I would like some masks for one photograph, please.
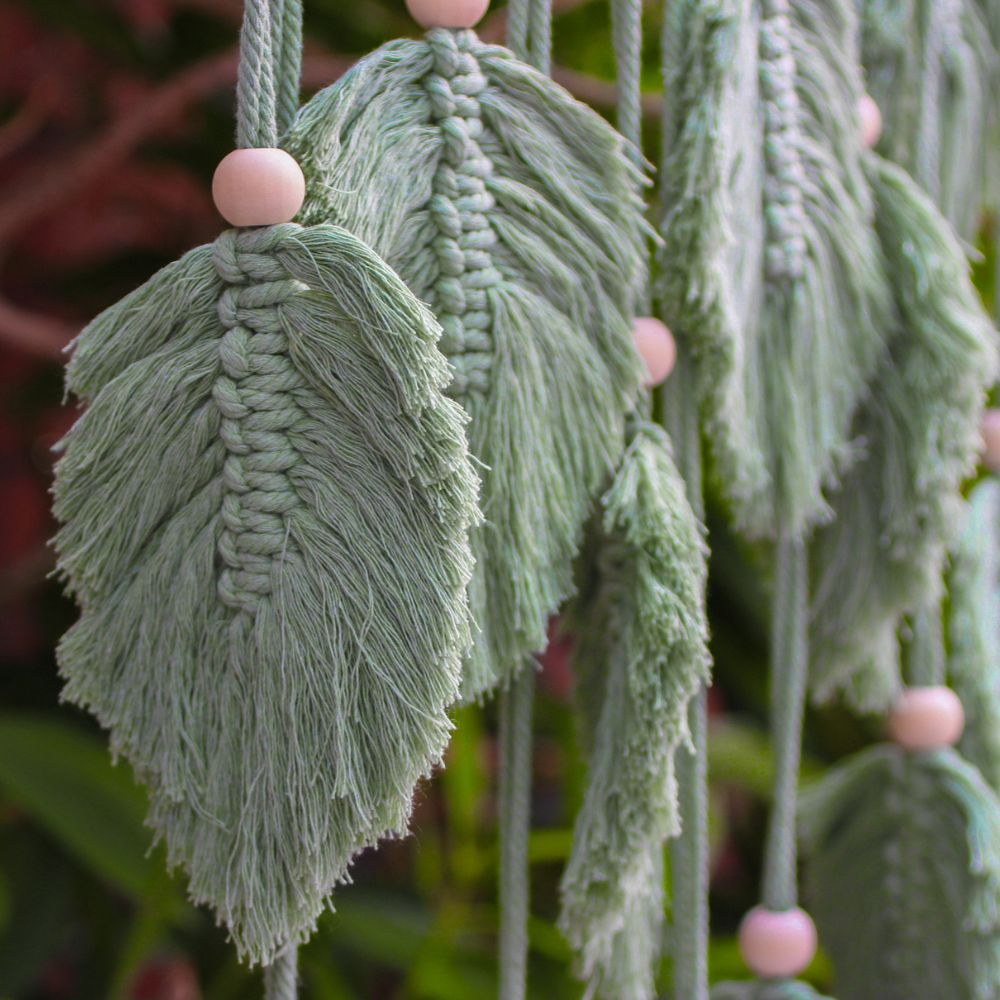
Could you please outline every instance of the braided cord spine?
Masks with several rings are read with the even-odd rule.
[[[765,217],[767,232],[765,264],[767,278],[772,281],[797,280],[803,276],[806,249],[804,208],[802,187],[805,177],[798,142],[799,101],[795,83],[796,69],[790,41],[791,24],[789,0],[764,0],[762,7],[763,18],[760,29],[760,81],[764,112]]]
[[[213,251],[217,270],[228,286],[220,299],[219,316],[227,331],[218,344],[223,373],[213,386],[213,399],[222,416],[221,435],[227,451],[223,472],[225,490],[219,551],[224,566],[217,584],[221,600],[233,609],[254,616],[273,590],[275,577],[284,563],[302,557],[289,539],[287,516],[302,504],[287,474],[301,460],[286,434],[304,416],[293,394],[302,382],[288,354],[288,343],[277,316],[278,306],[306,288],[302,283],[290,278],[272,253],[287,235],[288,225],[249,230],[226,230],[217,240]]]
[[[484,184],[494,167],[477,142],[483,129],[477,97],[488,85],[471,50],[477,40],[473,31],[434,28],[425,36],[434,59],[433,69],[422,82],[430,101],[432,117],[444,139],[444,152],[434,177],[428,210],[439,233],[432,246],[440,271],[433,288],[433,307],[444,330],[439,346],[455,369],[447,394],[455,398],[488,391],[490,368],[493,356],[492,315],[487,292],[502,280],[490,253],[497,240],[487,216],[496,203]]]

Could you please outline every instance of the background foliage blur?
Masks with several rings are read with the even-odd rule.
[[[146,801],[123,762],[112,768],[101,731],[79,711],[60,704],[54,645],[76,613],[53,580],[48,497],[54,446],[75,415],[61,397],[61,350],[83,323],[188,248],[212,239],[223,226],[211,203],[208,185],[216,163],[233,145],[232,113],[240,0],[0,0],[0,997],[45,1000],[237,1000],[260,996],[259,975],[243,968],[210,916],[186,903],[182,877],[169,878],[142,822]],[[460,709],[446,769],[419,791],[411,838],[363,855],[301,959],[305,1000],[485,1000],[494,996],[496,975],[495,711],[487,705]],[[724,528],[725,514],[710,496],[710,608],[717,679],[712,693],[713,977],[743,975],[732,935],[739,916],[755,900],[770,767],[764,723],[766,705],[767,587],[761,554],[740,548]],[[565,641],[547,652],[537,707],[532,840],[531,996],[553,999],[579,996],[555,922],[558,883],[582,786]],[[359,56],[392,37],[417,34],[401,0],[306,0],[305,93],[330,83]],[[600,0],[556,0],[555,57],[557,79],[613,119],[613,72],[608,6]],[[827,711],[808,716],[805,775],[877,737],[874,723]],[[648,6],[645,64],[647,156],[657,159],[658,11]],[[503,9],[491,13],[480,32],[494,42],[503,39]],[[822,983],[822,958],[811,972]]]

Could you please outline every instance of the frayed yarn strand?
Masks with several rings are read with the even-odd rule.
[[[594,502],[618,466],[625,447],[625,416],[637,399],[642,368],[630,335],[634,304],[645,282],[644,235],[639,175],[624,153],[624,142],[602,119],[503,48],[482,44],[471,30],[432,29],[422,41],[396,41],[374,52],[302,109],[285,145],[303,166],[308,186],[302,216],[307,222],[337,221],[371,244],[436,313],[444,330],[441,345],[453,368],[449,394],[468,410],[470,448],[483,467],[484,525],[472,534],[477,567],[469,595],[480,633],[464,670],[463,695],[469,700],[494,687],[546,644],[548,619],[573,590],[572,564]]]
[[[152,795],[149,823],[166,842],[169,859],[189,872],[191,898],[212,906],[244,956],[265,964],[306,937],[355,853],[385,836],[405,834],[415,783],[439,761],[451,727],[446,711],[458,694],[462,656],[471,643],[466,592],[473,565],[466,534],[476,518],[477,481],[466,451],[463,410],[440,393],[450,378],[433,318],[371,250],[341,228],[288,225],[223,233],[213,246],[196,249],[93,322],[78,338],[67,386],[90,404],[62,444],[55,486],[60,571],[85,610],[58,648],[67,699],[89,708],[111,732],[112,748],[130,759]]]

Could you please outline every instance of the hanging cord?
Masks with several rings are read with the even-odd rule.
[[[808,661],[807,648],[807,558],[805,542],[782,531],[778,541],[776,588],[772,618],[771,661],[771,724],[775,755],[774,797],[765,850],[762,903],[771,911],[784,911],[797,906],[796,871],[796,803]]]
[[[908,683],[915,686],[934,686],[943,684],[945,675],[945,658],[943,626],[939,600],[932,598],[918,607],[911,619],[912,636],[908,650]]]
[[[612,38],[616,69],[617,129],[630,144],[629,155],[635,165],[641,169],[643,165],[642,145],[641,91],[642,12],[642,0],[612,0]]]
[[[240,34],[237,91],[237,144],[239,148],[275,148],[279,133],[287,129],[297,111],[301,62],[302,28],[301,0],[245,0],[243,23]],[[295,1000],[297,993],[297,948],[288,945],[264,971],[265,1000]]]
[[[499,1000],[522,1000],[526,995],[528,943],[527,926],[530,910],[528,847],[530,820],[532,747],[532,716],[535,680],[534,663],[523,667],[499,697],[500,731],[500,871]],[[549,73],[551,40],[551,0],[512,0],[508,5],[508,45],[517,57],[529,63],[542,72]]]
[[[915,178],[936,204],[940,196],[940,105],[942,97],[942,55],[954,29],[954,5],[951,0],[931,0],[924,10],[925,23],[920,26],[923,33],[923,59],[919,113],[919,128],[916,145]]]
[[[289,947],[281,954],[275,958],[274,962],[264,969],[265,995],[266,1000],[296,1000],[297,994],[297,948]]]
[[[277,135],[280,140],[292,123],[299,108],[302,53],[302,0],[272,0],[272,38],[276,61],[275,78]]]
[[[707,760],[707,690],[703,684],[687,709],[692,748],[680,747],[675,757],[681,832],[671,844],[672,911],[670,949],[673,962],[674,996],[677,1000],[709,1000],[708,951],[710,928],[708,899],[710,872],[708,825]],[[659,391],[664,424],[673,442],[675,460],[686,484],[688,500],[699,522],[704,522],[701,445],[693,365],[683,337],[677,337],[678,356],[673,373]],[[676,125],[668,97],[673,93],[672,76],[682,41],[681,0],[664,0],[661,44],[664,90],[661,143],[661,171],[664,170],[676,138]],[[661,173],[661,190],[665,184]]]
[[[532,744],[532,715],[535,677],[534,664],[525,665],[500,696],[500,785],[499,794],[500,844],[499,897],[501,918],[499,946],[499,1000],[523,1000],[526,988],[528,942],[527,925],[529,914],[528,838],[530,827]]]
[[[708,963],[709,921],[708,898],[709,874],[707,768],[707,690],[703,684],[687,709],[692,749],[681,746],[675,756],[681,831],[671,843],[672,916],[669,948],[673,961],[674,997],[678,1000],[709,1000]],[[703,522],[702,464],[697,402],[690,359],[685,352],[680,352],[674,371],[661,390],[663,421],[674,445],[675,460],[686,484],[688,500],[699,522]]]

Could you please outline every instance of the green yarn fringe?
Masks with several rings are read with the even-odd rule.
[[[947,666],[951,685],[962,701],[965,712],[965,727],[958,748],[962,755],[977,768],[994,790],[1000,792],[1000,480],[991,476],[976,485],[969,495],[969,504],[963,530],[951,553],[951,568],[948,580],[949,605],[947,623],[949,645]]]
[[[849,422],[884,351],[891,303],[871,222],[873,210],[858,139],[857,103],[862,90],[854,41],[857,25],[851,0],[696,0],[691,0],[673,20],[684,40],[671,48],[664,74],[670,98],[665,125],[670,147],[661,171],[664,208],[658,291],[665,321],[677,332],[693,361],[716,467],[740,528],[753,535],[776,535],[779,527],[801,537],[830,514],[821,490],[851,456]]]
[[[166,842],[170,860],[189,871],[191,898],[212,905],[244,956],[267,965],[284,945],[304,940],[356,851],[406,830],[415,783],[439,761],[451,728],[447,710],[458,695],[462,655],[471,643],[466,592],[472,566],[466,533],[476,517],[477,482],[464,442],[465,413],[440,393],[450,376],[432,316],[372,251],[342,228],[288,225],[223,233],[213,245],[194,250],[95,320],[78,338],[66,384],[89,405],[63,443],[55,487],[60,572],[84,609],[58,649],[68,699],[92,710],[111,731],[112,749],[130,759],[152,795],[149,823]]]
[[[455,369],[450,392],[470,413],[470,448],[483,467],[484,525],[472,533],[476,567],[469,598],[480,633],[465,668],[463,696],[470,700],[493,687],[546,645],[547,622],[573,590],[572,568],[586,520],[625,452],[625,418],[637,397],[642,367],[630,337],[633,307],[645,280],[645,239],[639,176],[625,154],[622,140],[600,117],[503,48],[482,44],[472,31],[431,30],[422,41],[398,41],[375,51],[303,108],[284,142],[307,174],[307,196],[301,218],[306,222],[337,221],[366,239],[436,313],[445,331],[440,345]]]
[[[830,1000],[807,983],[796,980],[752,980],[735,982],[722,982],[713,987],[711,993],[711,1000]]]
[[[662,935],[663,895],[662,854],[665,840],[678,832],[673,760],[677,746],[687,738],[687,704],[710,673],[705,612],[705,550],[701,529],[687,501],[684,483],[671,460],[669,441],[662,429],[650,424],[637,424],[621,467],[589,529],[588,543],[578,566],[578,593],[568,606],[564,623],[576,638],[573,665],[584,713],[590,767],[585,801],[576,821],[572,849],[562,884],[562,911],[558,924],[578,955],[578,972],[599,995],[610,1000],[638,1000],[655,996],[654,967]]]
[[[899,168],[872,155],[869,171],[876,196],[876,227],[894,290],[897,320],[890,347],[852,426],[860,456],[829,500],[836,520],[817,531],[812,549],[815,586],[812,601],[811,669],[814,696],[821,701],[843,687],[855,703],[870,710],[887,707],[900,686],[897,629],[902,615],[939,597],[945,551],[962,519],[961,481],[974,470],[979,439],[978,426],[987,387],[997,375],[996,334],[969,279],[967,262],[955,237],[928,197]]]
[[[951,749],[914,754],[883,744],[859,755],[802,793],[800,825],[806,864],[806,894],[824,949],[832,960],[838,1000],[992,1000],[1000,982],[1000,801],[976,769]]]
[[[861,5],[861,49],[867,87],[882,113],[883,129],[877,152],[906,169],[930,195],[963,239],[974,243],[984,205],[997,203],[999,161],[996,130],[998,102],[997,54],[990,36],[988,5],[972,0],[866,0]]]

